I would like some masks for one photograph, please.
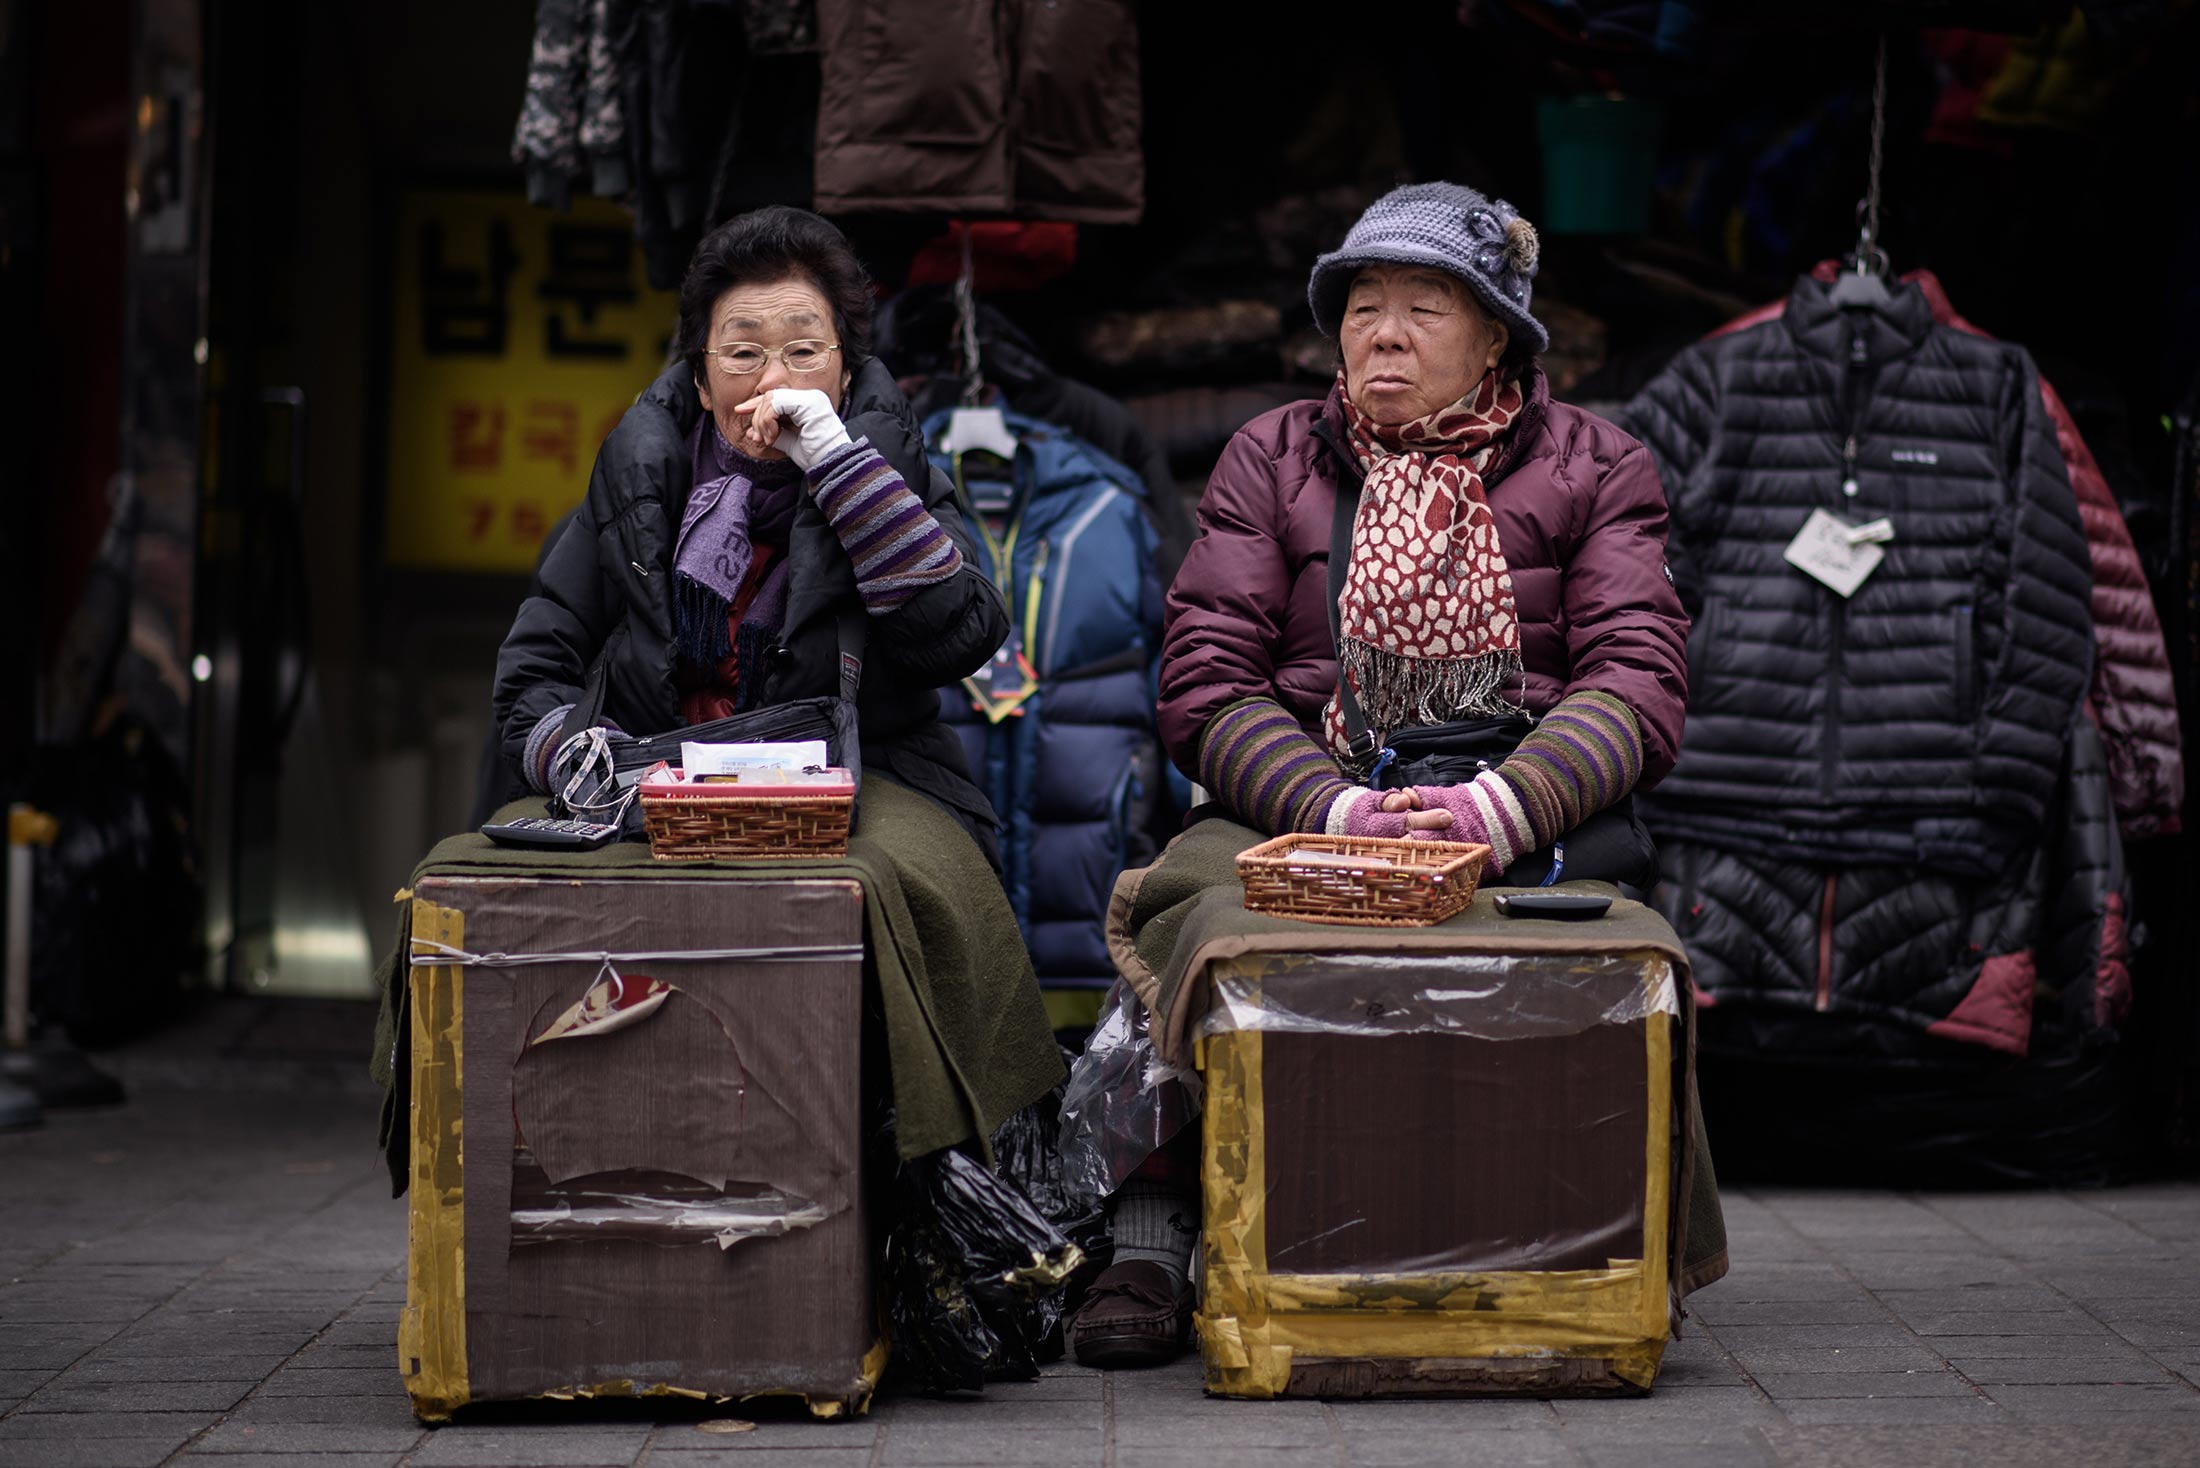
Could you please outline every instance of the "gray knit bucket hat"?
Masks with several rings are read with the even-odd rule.
[[[1528,311],[1540,248],[1536,231],[1511,205],[1460,185],[1440,182],[1400,187],[1374,202],[1353,226],[1341,248],[1316,260],[1307,292],[1316,324],[1326,335],[1337,335],[1351,281],[1362,266],[1378,263],[1427,265],[1456,276],[1510,329],[1515,349],[1539,353],[1548,348],[1548,332]]]

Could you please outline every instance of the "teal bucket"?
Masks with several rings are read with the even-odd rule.
[[[1542,99],[1537,106],[1537,123],[1544,173],[1544,205],[1537,227],[1544,232],[1571,235],[1632,235],[1648,230],[1664,112],[1655,101],[1612,95],[1580,95]]]

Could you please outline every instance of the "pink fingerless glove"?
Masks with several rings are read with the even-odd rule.
[[[1487,844],[1493,849],[1488,869],[1499,874],[1528,848],[1523,843],[1528,830],[1525,814],[1509,783],[1493,771],[1486,771],[1467,784],[1411,787],[1425,808],[1449,810],[1453,818],[1449,829],[1414,831],[1415,838]]]
[[[1330,811],[1326,826],[1327,834],[1394,839],[1408,836],[1407,811],[1389,812],[1382,809],[1383,793],[1355,785],[1338,796]]]

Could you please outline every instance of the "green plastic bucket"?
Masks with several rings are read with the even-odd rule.
[[[1648,229],[1664,109],[1656,101],[1613,95],[1580,95],[1542,99],[1537,105],[1537,125],[1544,170],[1544,203],[1538,229],[1556,234],[1589,235],[1640,234]]]

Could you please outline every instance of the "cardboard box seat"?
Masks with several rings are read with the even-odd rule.
[[[730,1400],[773,1394],[799,1396],[821,1417],[863,1410],[883,1368],[862,1175],[863,897],[855,880],[631,879],[573,875],[425,874],[413,892],[410,971],[411,1165],[408,1302],[400,1326],[400,1364],[418,1416],[434,1421],[471,1402],[644,1395]]]
[[[1208,939],[1188,960],[1175,999],[1196,1013],[1172,1016],[1203,1074],[1204,1285],[1197,1324],[1211,1393],[1243,1397],[1623,1393],[1650,1388],[1677,1315],[1678,1243],[1685,1234],[1688,1022],[1685,955],[1656,916],[1630,902],[1604,923],[1508,922],[1482,897],[1459,919],[1406,934],[1295,925],[1213,923],[1185,928]]]

